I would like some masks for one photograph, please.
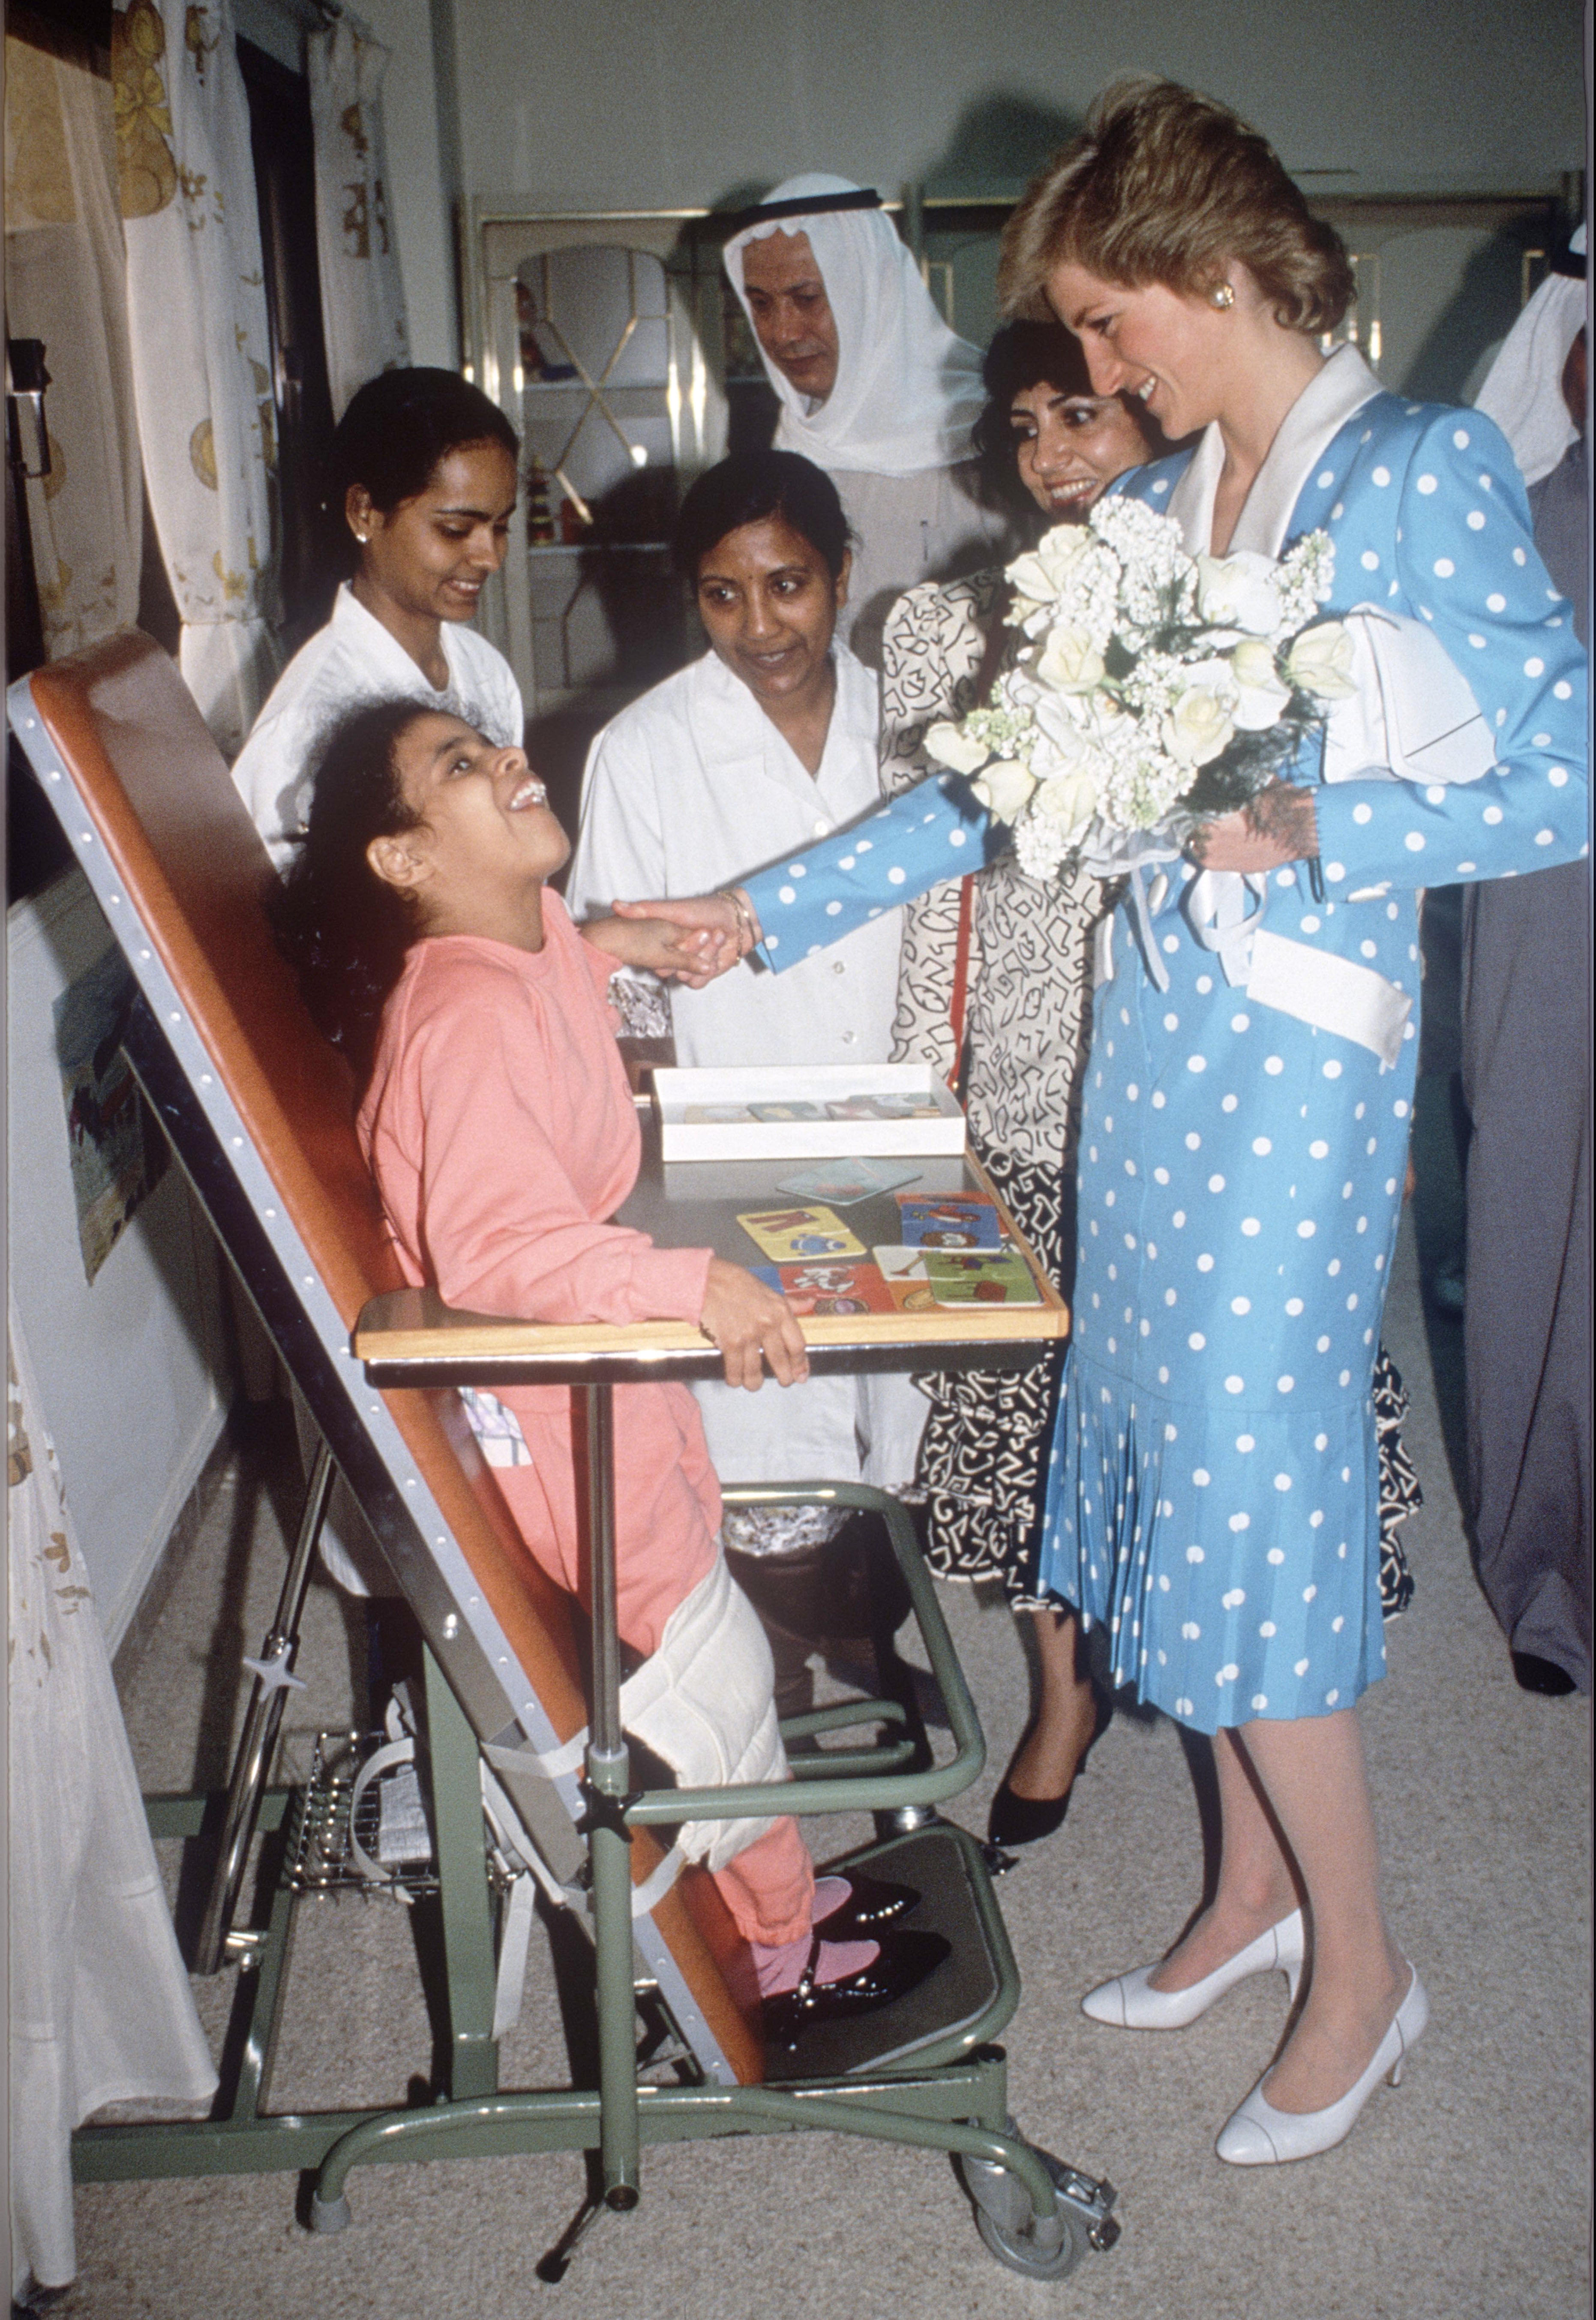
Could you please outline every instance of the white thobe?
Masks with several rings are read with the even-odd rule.
[[[838,469],[831,473],[853,539],[848,599],[839,617],[838,635],[873,671],[881,668],[883,628],[893,607],[907,590],[926,581],[944,581],[966,575],[1019,550],[1005,517],[982,505],[975,495],[976,469],[968,462],[898,476]]]
[[[833,645],[838,692],[821,766],[811,776],[747,686],[712,653],[650,690],[598,733],[587,759],[579,837],[567,897],[576,918],[604,911],[613,899],[701,893],[802,849],[879,805],[877,679],[844,647]],[[703,991],[672,990],[671,1005],[678,1063],[685,1066],[883,1062],[888,1059],[896,996],[901,913],[894,909],[779,977],[756,973],[747,960]],[[718,1385],[695,1386],[715,1466],[725,1481],[860,1480],[893,1489],[911,1481],[926,1402],[904,1378],[820,1378],[797,1390],[766,1386],[756,1395]]]

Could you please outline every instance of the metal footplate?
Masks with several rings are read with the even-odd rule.
[[[1029,2195],[1015,2176],[995,2162],[961,2156],[955,2163],[975,2207],[977,2228],[991,2252],[1008,2268],[1032,2278],[1056,2281],[1071,2274],[1090,2248],[1104,2253],[1117,2243],[1122,2226],[1111,2212],[1118,2195],[1111,2184],[1096,2180],[1038,2147],[1031,2146],[1055,2184],[1055,2213],[1046,2219],[1037,2217]],[[1019,2129],[1011,2118],[1008,2130],[1018,2138]]]

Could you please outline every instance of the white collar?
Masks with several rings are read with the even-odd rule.
[[[689,668],[691,714],[696,745],[707,764],[759,761],[770,771],[798,772],[806,785],[812,781],[748,685],[711,650]],[[812,782],[821,784],[835,749],[862,744],[875,752],[879,718],[878,681],[838,638],[830,648],[836,675],[836,693],[821,767]]]
[[[440,645],[449,672],[449,683],[443,688],[432,687],[425,673],[392,632],[355,595],[349,581],[340,583],[329,626],[367,664],[378,666],[407,693],[414,691],[418,678],[430,691],[448,693],[458,685],[461,672],[457,649],[451,649],[451,623],[440,622]]]
[[[1383,389],[1354,344],[1338,347],[1303,390],[1284,417],[1247,497],[1229,544],[1229,553],[1247,548],[1275,558],[1281,554],[1295,506],[1310,473],[1334,437],[1352,415]],[[1168,512],[1180,523],[1188,553],[1211,554],[1214,507],[1225,451],[1217,421],[1206,429],[1194,456],[1172,492]]]

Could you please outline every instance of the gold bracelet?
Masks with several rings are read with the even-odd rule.
[[[739,929],[747,936],[747,945],[749,949],[756,947],[760,938],[757,921],[748,902],[734,889],[723,888],[715,890],[718,895],[730,903],[736,915]]]

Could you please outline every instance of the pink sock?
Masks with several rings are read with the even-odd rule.
[[[752,1944],[761,1998],[771,1997],[793,1989],[798,1983],[807,1963],[813,1936],[805,1935],[792,1942],[776,1945]],[[814,1979],[819,1986],[851,1977],[873,1962],[879,1953],[879,1945],[875,1942],[821,1943]]]
[[[851,1881],[843,1876],[831,1875],[818,1879],[815,1883],[812,1908],[812,1925],[819,1926],[848,1899],[852,1891]]]

